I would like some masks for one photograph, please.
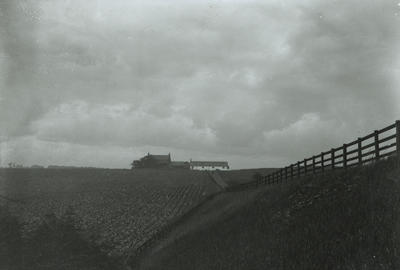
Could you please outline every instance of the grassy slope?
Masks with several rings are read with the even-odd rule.
[[[142,261],[141,269],[316,269],[400,269],[399,247],[400,183],[387,178],[385,174],[390,170],[387,163],[382,163],[373,167],[360,169],[346,173],[336,173],[303,180],[296,184],[275,186],[267,190],[260,196],[254,196],[235,209],[198,226],[189,220],[187,232],[151,254],[149,258]],[[208,215],[219,216],[217,209]],[[392,171],[391,173],[400,177],[400,171]],[[220,202],[217,197],[215,202]]]

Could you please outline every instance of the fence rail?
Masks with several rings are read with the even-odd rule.
[[[353,141],[314,156],[302,160],[280,169],[268,175],[263,176],[256,180],[246,183],[230,187],[227,190],[233,191],[266,184],[273,184],[307,175],[323,172],[328,170],[345,169],[366,164],[395,155],[400,164],[400,120],[397,120],[395,123],[384,128],[373,132],[363,137],[360,137]]]

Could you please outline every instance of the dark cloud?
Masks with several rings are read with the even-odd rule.
[[[32,68],[36,63],[36,47],[34,43],[35,28],[37,17],[36,10],[31,8],[29,3],[25,1],[1,1],[0,6],[0,75],[1,73],[0,82],[0,135],[18,136],[29,132],[27,128],[31,120],[40,113],[36,107],[41,105],[34,101],[37,101],[33,93],[28,90],[29,82],[33,79],[32,72]]]
[[[90,154],[96,157],[86,163],[97,166],[126,166],[125,159],[153,150],[173,152],[181,159],[198,158],[230,159],[235,167],[278,166],[321,151],[392,122],[400,116],[399,103],[399,33],[400,7],[397,1],[307,1],[299,3],[280,1],[208,1],[204,2],[170,1],[87,1],[78,3],[67,1],[25,1],[2,1],[0,6],[1,38],[0,94],[1,160],[3,165],[11,160],[29,163],[73,162],[83,165]],[[78,153],[73,161],[69,156],[71,151]]]

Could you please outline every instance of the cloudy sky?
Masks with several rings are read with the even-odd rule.
[[[228,160],[233,168],[282,166],[320,152],[390,124],[400,117],[400,1],[380,0],[232,1],[156,0],[152,1],[96,0],[1,0],[0,5],[0,165],[5,166],[10,161],[27,165],[50,164],[128,168],[131,161],[149,152],[161,154],[171,152],[175,160],[199,159]]]

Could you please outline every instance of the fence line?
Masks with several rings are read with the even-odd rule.
[[[278,183],[303,176],[331,170],[353,168],[351,167],[359,166],[392,156],[396,156],[400,164],[400,120],[396,120],[395,123],[384,128],[373,132],[363,137],[360,137],[350,143],[346,143],[341,146],[305,159],[289,165],[268,175],[263,176],[256,180],[246,183],[234,186],[227,189],[229,191],[239,190],[264,184],[271,184]],[[386,133],[395,131],[389,135]]]

